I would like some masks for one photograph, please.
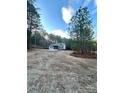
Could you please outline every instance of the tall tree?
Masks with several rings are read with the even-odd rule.
[[[87,41],[92,39],[93,37],[93,32],[94,34],[93,30],[92,21],[90,17],[89,12],[87,7],[82,8],[81,6],[76,12],[74,16],[71,18],[71,22],[69,24],[68,30],[70,34],[70,35],[72,38],[73,39],[78,41],[79,42],[79,46],[81,50],[82,53],[86,53],[87,51]]]
[[[33,30],[37,30],[40,29],[41,26],[40,21],[40,16],[37,10],[37,9],[34,4],[35,4],[35,0],[27,0],[27,26],[28,24],[27,31],[27,48],[29,49],[31,46],[31,34]]]

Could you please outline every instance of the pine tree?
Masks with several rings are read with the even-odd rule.
[[[87,51],[87,41],[92,39],[93,37],[94,32],[93,31],[92,21],[90,17],[89,12],[87,7],[82,8],[81,6],[76,12],[74,16],[71,18],[71,22],[69,24],[68,30],[70,34],[70,36],[73,38],[71,39],[78,40],[76,41],[80,43],[78,44],[80,49],[82,53],[87,53],[88,49]]]
[[[43,26],[41,25],[40,20],[40,16],[38,12],[36,7],[35,6],[35,0],[27,0],[27,26],[28,24],[27,31],[27,48],[30,49],[31,45],[31,35],[33,30],[34,30],[37,31],[35,30],[41,29],[39,28]]]

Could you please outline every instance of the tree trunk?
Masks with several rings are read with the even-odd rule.
[[[32,17],[31,15],[30,20],[31,22],[29,26],[30,26],[28,30],[27,28],[27,49],[30,49],[31,47],[31,39],[32,27]]]
[[[30,49],[31,47],[31,31],[27,30],[27,49]]]

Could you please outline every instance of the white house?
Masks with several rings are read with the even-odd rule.
[[[49,46],[49,50],[65,50],[66,49],[66,45],[63,43],[55,43],[57,44],[52,44]]]

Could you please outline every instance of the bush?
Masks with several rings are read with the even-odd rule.
[[[72,40],[71,43],[71,49],[74,50],[79,51],[80,49],[80,42],[76,40]]]
[[[97,51],[97,42],[95,40],[91,40],[87,42],[88,44],[88,46],[86,46],[90,49],[87,50],[93,51]]]

